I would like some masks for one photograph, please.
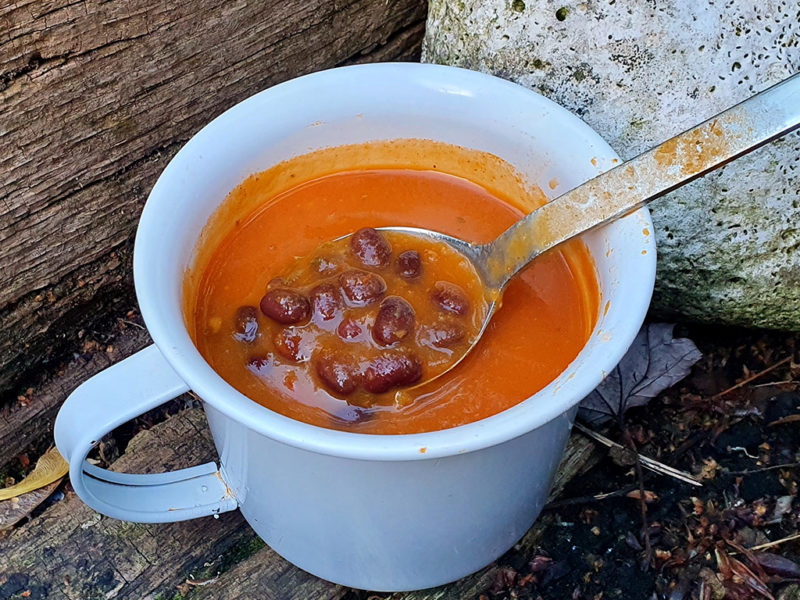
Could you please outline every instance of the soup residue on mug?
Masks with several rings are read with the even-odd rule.
[[[407,389],[402,403],[395,402],[393,393],[382,388],[373,396],[336,387],[337,371],[319,367],[330,348],[300,347],[302,328],[313,316],[303,314],[303,323],[279,322],[263,313],[261,301],[276,287],[274,276],[297,268],[298,258],[312,256],[321,244],[367,227],[406,226],[426,228],[478,243],[488,242],[518,219],[547,200],[538,188],[527,184],[512,167],[493,155],[426,140],[397,140],[331,148],[296,157],[248,178],[231,192],[206,226],[184,283],[184,308],[187,325],[198,350],[223,379],[252,400],[288,417],[322,427],[376,434],[414,433],[444,429],[483,419],[523,401],[557,377],[585,345],[597,319],[599,295],[592,259],[582,242],[575,240],[540,257],[515,278],[503,293],[502,305],[476,348],[452,371],[431,382]],[[376,316],[350,301],[335,278],[326,294],[342,294],[344,308],[367,336],[371,335]],[[436,324],[427,316],[413,323],[414,335]],[[419,253],[423,268],[436,264],[435,252]],[[331,342],[346,351],[348,340],[341,334]],[[337,327],[349,316],[343,313],[335,318]]]

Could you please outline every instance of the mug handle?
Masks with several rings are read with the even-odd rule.
[[[55,424],[55,440],[60,453],[69,462],[71,483],[77,494],[87,505],[101,513],[119,519],[137,522],[173,522],[235,510],[238,503],[225,483],[217,466],[214,462],[166,473],[154,474],[128,474],[112,472],[89,464],[86,460],[87,455],[102,437],[118,426],[188,391],[189,387],[171,367],[155,345],[151,345],[94,376],[79,386],[68,398],[59,411]]]

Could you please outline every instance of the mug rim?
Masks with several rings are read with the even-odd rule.
[[[199,130],[171,160],[159,177],[149,196],[138,225],[134,250],[134,282],[142,316],[154,342],[173,369],[199,397],[225,415],[272,439],[313,452],[356,459],[389,461],[431,459],[471,452],[500,444],[531,431],[568,412],[595,388],[624,355],[639,329],[648,309],[655,279],[656,259],[652,235],[639,234],[642,238],[641,248],[649,251],[642,257],[632,310],[628,307],[625,321],[615,331],[602,365],[586,365],[578,368],[596,370],[581,377],[565,377],[575,366],[598,331],[602,315],[598,319],[594,330],[576,358],[549,384],[531,396],[497,414],[452,428],[412,434],[372,434],[328,429],[293,419],[271,410],[248,398],[225,381],[208,364],[190,340],[182,318],[179,325],[186,335],[173,335],[174,326],[159,308],[158,287],[151,272],[159,270],[147,248],[154,237],[158,218],[168,199],[163,193],[181,162],[199,145],[250,107],[273,97],[281,98],[305,94],[319,85],[337,85],[337,79],[351,77],[403,79],[410,83],[435,80],[443,93],[452,93],[453,86],[488,86],[500,93],[514,94],[545,106],[555,115],[581,130],[592,142],[595,155],[608,161],[619,158],[610,146],[590,127],[575,115],[541,95],[515,83],[486,74],[455,67],[420,63],[377,63],[334,68],[298,77],[266,89],[236,104]],[[643,227],[653,230],[649,212],[644,208],[605,227],[642,232]]]

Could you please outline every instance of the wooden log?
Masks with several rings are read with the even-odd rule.
[[[155,3],[144,0],[25,0],[0,7],[0,280],[0,391],[6,398],[17,393],[12,388],[34,367],[76,345],[76,330],[96,325],[111,309],[133,305],[130,252],[134,228],[149,189],[170,158],[204,124],[235,103],[260,90],[300,74],[338,65],[373,60],[415,59],[418,55],[426,9],[425,0],[331,2],[322,0],[297,3],[274,0],[247,3],[218,0],[191,0],[179,3]]]
[[[155,598],[160,592],[164,598],[171,598],[176,594],[175,586],[183,582],[192,572],[203,568],[203,564],[251,543],[255,536],[237,512],[222,514],[218,520],[211,517],[166,525],[135,524],[102,517],[82,503],[72,491],[66,498],[49,508],[25,526],[13,532],[0,546],[0,599],[13,597],[85,599],[100,598]],[[115,469],[136,472],[152,472],[214,459],[214,451],[201,409],[190,409],[135,437],[129,445],[129,452],[114,464]],[[27,590],[30,596],[21,596]]]
[[[223,600],[245,598],[280,598],[284,600],[336,599],[344,597],[350,590],[318,579],[289,564],[261,542],[237,512],[172,524],[133,524],[100,516],[82,503],[73,492],[0,542],[0,598],[28,597],[32,600],[48,598],[87,599],[163,599],[182,598]],[[115,470],[137,472],[157,472],[215,459],[215,454],[202,410],[191,408],[132,438],[125,455],[111,466]],[[498,567],[489,567],[478,573],[442,588],[394,596],[399,600],[452,600],[476,596],[492,585]],[[587,439],[573,436],[557,479],[556,492],[588,461],[596,460],[597,451]],[[533,551],[547,522],[547,515],[527,533],[520,543],[524,551]]]
[[[79,354],[41,384],[31,388],[31,396],[25,396],[25,402],[15,401],[0,411],[0,467],[4,466],[14,457],[23,452],[31,452],[34,457],[52,443],[54,421],[59,408],[66,398],[76,387],[96,373],[132,354],[150,343],[150,337],[141,326],[128,324],[122,332],[109,338],[109,344],[95,347],[91,352]]]

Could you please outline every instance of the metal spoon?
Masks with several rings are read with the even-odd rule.
[[[657,198],[759,147],[800,127],[800,72],[776,85],[594,178],[537,209],[505,231],[492,242],[478,245],[437,232],[419,228],[403,227],[385,227],[380,230],[399,232],[449,244],[472,262],[485,287],[491,304],[479,333],[465,353],[444,372],[454,368],[477,344],[498,307],[503,290],[513,276],[542,253],[576,236],[631,213]]]

